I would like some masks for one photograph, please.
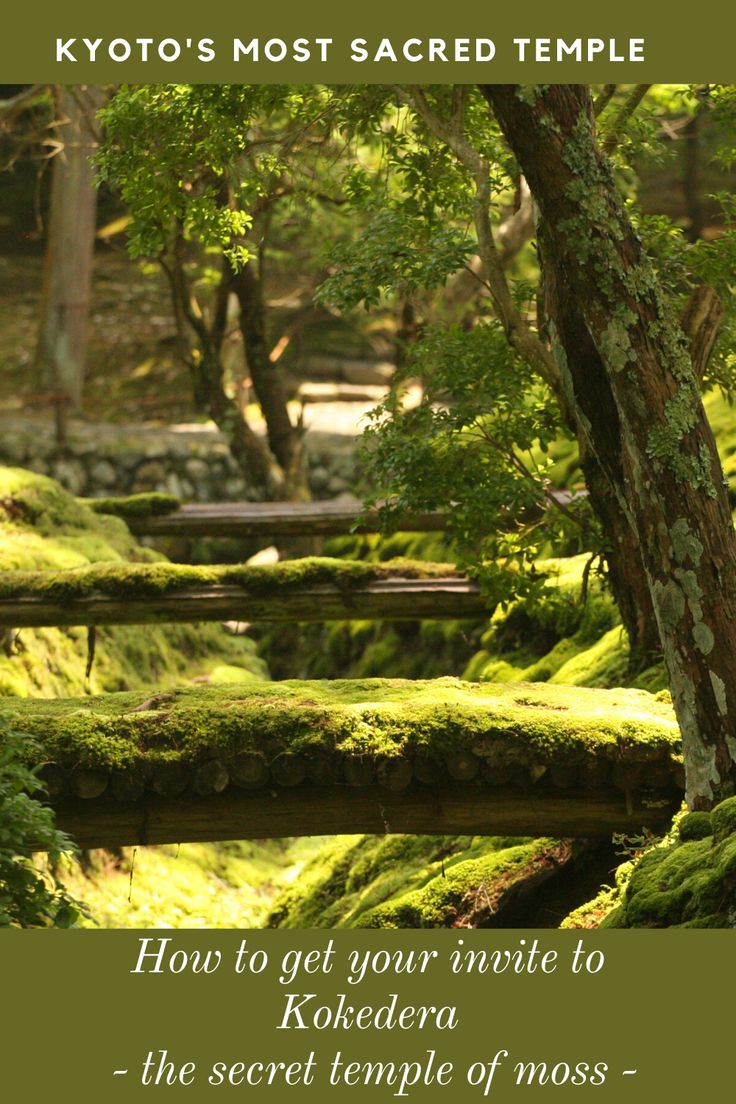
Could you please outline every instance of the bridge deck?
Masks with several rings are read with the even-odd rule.
[[[185,504],[170,513],[125,519],[135,535],[186,537],[199,536],[248,538],[253,537],[278,538],[298,536],[324,537],[328,536],[378,532],[382,528],[379,510],[364,510],[361,501],[329,501],[297,502]],[[438,512],[424,512],[415,514],[404,514],[395,519],[396,526],[406,532],[442,531],[448,529],[448,515]]]
[[[40,765],[61,825],[84,847],[336,833],[388,832],[591,837],[664,826],[681,800],[683,782],[679,732],[670,709],[642,691],[603,691],[529,684],[500,686],[441,679],[424,682],[381,680],[276,683],[182,689],[149,697],[137,692],[74,700],[4,700],[0,715],[37,739],[28,756]]]
[[[489,606],[474,583],[456,573],[453,566],[404,561],[375,564],[318,558],[307,558],[262,566],[235,565],[194,567],[171,564],[103,564],[57,572],[6,572],[0,581],[0,626],[23,627],[213,621],[227,620],[283,622],[358,619],[414,620],[419,619],[479,619],[490,614]]]
[[[111,512],[124,519],[133,533],[140,536],[261,538],[274,539],[302,536],[322,537],[382,531],[381,508],[366,508],[359,499],[300,502],[234,502],[181,504],[170,495],[142,494],[128,497],[86,501],[100,512]],[[444,511],[391,513],[391,528],[406,532],[436,532],[450,529],[450,515]],[[585,493],[554,490],[550,494],[564,505]]]

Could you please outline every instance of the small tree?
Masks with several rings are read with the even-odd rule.
[[[302,453],[302,427],[289,415],[284,374],[269,346],[265,284],[270,260],[289,243],[288,224],[297,220],[306,240],[321,211],[339,205],[339,191],[334,187],[336,149],[322,91],[313,86],[174,86],[123,87],[103,114],[108,138],[99,161],[100,177],[119,190],[131,214],[129,243],[132,256],[154,258],[166,273],[172,293],[180,357],[190,370],[195,402],[220,427],[245,475],[266,495],[307,495]],[[257,396],[266,425],[265,443],[248,423],[243,405],[228,388],[224,351],[231,303],[235,303],[244,356],[244,377]]]

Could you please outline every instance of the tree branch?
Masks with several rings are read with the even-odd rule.
[[[475,184],[473,212],[479,254],[485,271],[486,281],[498,316],[510,344],[555,392],[559,386],[557,366],[551,353],[536,336],[516,308],[505,274],[501,254],[495,243],[490,219],[491,193],[489,165],[467,139],[464,132],[464,101],[461,114],[455,99],[453,117],[449,123],[436,114],[430,105],[422,86],[395,89],[401,100],[413,108],[431,134],[446,145],[472,176]]]
[[[695,289],[684,309],[680,321],[681,327],[690,344],[691,359],[696,378],[702,382],[711,356],[724,314],[724,308],[718,293],[709,285],[702,285]]]
[[[603,89],[596,99],[593,106],[593,111],[596,118],[603,112],[617,91],[618,84],[606,84]]]
[[[641,84],[635,86],[633,90],[629,95],[616,113],[601,145],[602,151],[609,155],[614,151],[620,140],[626,125],[651,87],[651,84]]]
[[[44,84],[37,84],[29,87],[11,98],[0,101],[0,125],[6,126],[24,111],[33,106],[47,94],[48,86]]]

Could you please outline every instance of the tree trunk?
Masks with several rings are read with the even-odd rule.
[[[615,488],[623,482],[623,465],[619,417],[611,395],[604,404],[592,397],[587,404],[596,439],[607,455],[609,466],[615,468],[615,480],[608,477],[589,444],[586,424],[581,420],[579,407],[561,387],[557,396],[565,420],[578,441],[581,463],[591,506],[601,525],[609,581],[629,640],[630,650],[629,673],[637,674],[661,658],[660,639],[637,536],[622,508]],[[559,280],[551,244],[547,239],[544,225],[538,228],[538,248],[542,277],[540,286],[545,317],[552,321],[569,360],[575,360],[575,376],[584,381],[592,380],[604,370],[575,298]]]
[[[616,492],[622,510],[640,546],[683,741],[689,806],[704,809],[736,791],[736,542],[721,465],[703,408],[686,339],[618,196],[608,159],[597,149],[592,105],[588,85],[525,86],[489,85],[482,88],[525,175],[539,208],[545,236],[545,265],[554,269],[558,286],[575,301],[600,362],[581,363],[552,318],[552,337],[568,400],[577,413],[591,451]]]
[[[104,90],[97,86],[56,86],[56,114],[60,122],[56,133],[63,146],[53,159],[49,221],[45,260],[37,364],[39,375],[55,397],[58,439],[64,441],[67,416],[81,410],[84,378],[95,230],[97,195],[90,158],[97,146],[98,134],[95,116],[105,99]]]
[[[266,445],[249,425],[236,400],[230,397],[225,389],[222,344],[225,331],[230,272],[229,262],[223,262],[223,281],[219,287],[214,319],[210,327],[192,310],[190,289],[185,273],[183,241],[181,237],[176,240],[170,258],[160,262],[170,285],[175,317],[179,355],[190,371],[194,402],[197,409],[207,413],[226,438],[231,454],[249,485],[257,487],[267,499],[279,495],[283,477]],[[194,338],[196,349],[191,348],[190,337]]]
[[[303,466],[303,446],[301,428],[292,424],[288,411],[287,398],[282,372],[270,361],[265,329],[265,315],[262,283],[251,261],[232,275],[232,287],[240,306],[240,327],[243,338],[247,368],[266,423],[269,448],[284,472],[285,488],[288,495],[301,498],[309,497]]]

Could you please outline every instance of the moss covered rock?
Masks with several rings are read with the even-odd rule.
[[[736,798],[730,798],[714,808],[711,814],[689,814],[680,821],[679,832],[644,852],[639,860],[629,866],[620,902],[601,923],[601,927],[657,927],[715,928],[736,927]]]
[[[215,668],[229,666],[233,677],[244,675],[262,679],[268,674],[265,663],[257,657],[254,643],[249,638],[232,636],[215,624],[200,625],[122,626],[99,628],[96,635],[95,660],[89,676],[86,672],[89,641],[86,629],[26,629],[20,635],[7,634],[0,655],[0,696],[33,697],[60,697],[140,688],[154,683],[165,687],[191,677],[208,678]],[[93,565],[105,565],[101,569],[125,570],[128,564],[159,566],[163,557],[136,543],[121,519],[99,515],[47,477],[23,470],[0,467],[0,569],[3,573],[32,572],[34,578],[50,578],[69,569],[82,573]]]
[[[267,926],[290,928],[317,927],[404,927],[443,926],[458,919],[463,905],[469,903],[489,882],[513,870],[521,871],[524,856],[538,855],[542,849],[537,842],[494,837],[395,835],[391,836],[336,837],[324,844],[305,866],[296,882],[282,890],[272,907]]]

